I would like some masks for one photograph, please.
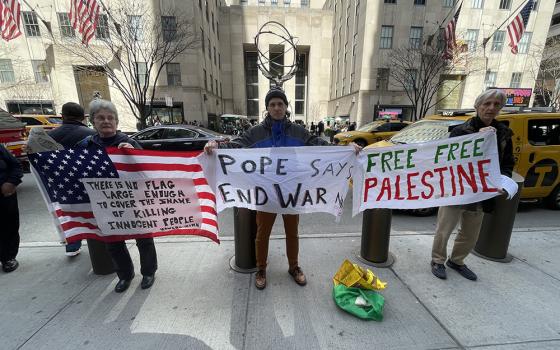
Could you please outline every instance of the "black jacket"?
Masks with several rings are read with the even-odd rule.
[[[96,131],[79,122],[75,121],[63,121],[62,125],[48,132],[48,135],[65,148],[69,148],[74,146],[88,136],[96,134]]]
[[[0,144],[0,186],[7,182],[17,185],[22,182],[21,178],[23,177],[23,171],[22,167],[20,163],[4,146]]]
[[[121,143],[129,143],[136,149],[142,149],[141,145],[136,141],[132,139],[127,135],[121,132],[117,131],[116,135],[112,137],[106,138],[102,138],[97,134],[87,137],[79,142],[77,145],[78,146],[87,148],[93,144],[96,144],[103,147],[117,147]]]
[[[490,125],[496,129],[497,143],[499,162],[501,174],[506,176],[511,177],[515,163],[515,159],[513,155],[513,151],[512,140],[513,132],[504,124],[495,120],[494,119]],[[454,128],[451,132],[450,137],[460,136],[479,132],[480,129],[486,126],[478,116],[475,116],[464,123]],[[493,212],[495,205],[495,198],[491,198],[482,202],[482,207],[484,212]],[[478,203],[473,203],[464,205],[462,207],[468,210],[476,210]]]

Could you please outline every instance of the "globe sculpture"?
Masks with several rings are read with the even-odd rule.
[[[261,27],[254,40],[258,55],[257,66],[264,76],[271,81],[278,87],[282,87],[283,83],[293,77],[297,71],[297,52],[296,48],[297,42],[296,38],[292,36],[284,26],[278,22],[274,21],[269,21]],[[275,49],[282,49],[276,52]]]

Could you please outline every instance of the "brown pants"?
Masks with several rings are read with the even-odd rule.
[[[265,212],[257,211],[256,215],[257,231],[255,242],[256,258],[256,262],[258,270],[265,270],[267,265],[268,250],[269,244],[269,239],[277,214]],[[298,233],[299,215],[282,214],[286,238],[286,252],[290,268],[298,266],[298,252],[299,248],[298,241]]]
[[[432,261],[439,264],[443,264],[447,257],[447,244],[451,234],[461,220],[461,226],[455,239],[450,259],[453,262],[459,265],[464,265],[463,261],[474,247],[477,242],[484,214],[479,206],[476,211],[470,211],[463,209],[459,206],[447,206],[439,208],[436,230],[432,250]]]

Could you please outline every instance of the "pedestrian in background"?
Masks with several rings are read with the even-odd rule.
[[[461,205],[440,207],[438,213],[436,231],[433,242],[431,268],[433,274],[440,279],[446,279],[447,275],[444,264],[460,273],[464,277],[473,281],[477,279],[477,275],[464,264],[464,260],[472,250],[477,242],[483,218],[483,212],[493,211],[495,198],[492,198],[483,202]],[[500,174],[511,177],[515,162],[513,155],[512,138],[513,132],[506,125],[495,120],[506,101],[506,95],[502,90],[494,89],[489,89],[477,97],[475,101],[476,116],[457,126],[451,131],[450,138],[480,132],[495,132],[497,137],[497,145],[499,157]],[[448,239],[460,220],[460,228],[456,237],[451,255],[446,263]]]
[[[2,227],[0,231],[0,261],[4,272],[11,272],[18,268],[19,264],[16,258],[18,253],[20,240],[19,231],[19,211],[16,190],[16,186],[22,182],[23,170],[19,161],[0,143],[0,186],[1,190],[0,197],[0,212],[2,215]]]
[[[79,143],[79,146],[87,148],[95,145],[103,147],[136,148],[141,149],[141,147],[135,140],[131,139],[125,134],[117,131],[118,121],[118,116],[116,108],[112,102],[104,100],[98,99],[92,101],[89,106],[90,112],[90,118],[97,133],[87,137]],[[115,287],[115,292],[121,293],[128,289],[132,280],[135,276],[133,263],[126,245],[125,241],[114,241],[106,244],[113,261],[113,264],[119,280]],[[151,287],[155,280],[155,273],[157,269],[157,256],[153,238],[138,238],[136,241],[140,256],[141,273],[143,276],[141,283],[141,288],[146,289]]]
[[[83,107],[76,103],[72,102],[68,102],[63,105],[61,111],[63,122],[60,126],[48,132],[48,135],[65,148],[70,148],[76,146],[76,144],[88,136],[96,133],[95,131],[84,124],[85,115]],[[67,244],[65,248],[66,252],[66,256],[73,257],[80,254],[82,242],[78,241],[73,243]]]

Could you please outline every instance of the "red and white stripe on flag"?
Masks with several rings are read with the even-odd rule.
[[[461,4],[447,25],[444,31],[445,47],[443,57],[450,60],[453,56],[453,50],[456,46],[456,27],[459,15],[461,10],[462,4]]]
[[[82,43],[87,46],[95,34],[96,27],[97,27],[100,8],[97,0],[71,0],[71,9],[69,15],[72,26],[77,31],[82,34]]]
[[[518,54],[518,45],[521,39],[526,28],[531,11],[533,10],[534,2],[533,0],[529,0],[519,13],[512,21],[507,28],[508,34],[510,41],[509,45],[513,54]]]
[[[106,151],[117,170],[120,178],[189,178],[193,180],[201,211],[202,223],[199,228],[192,228],[176,229],[146,234],[117,235],[105,236],[101,234],[94,217],[90,203],[76,204],[67,204],[53,203],[57,217],[68,242],[72,242],[83,239],[92,238],[108,242],[139,238],[154,237],[166,235],[196,235],[206,237],[218,243],[218,224],[215,195],[209,186],[197,157],[201,152],[167,152],[143,150],[108,148]]]
[[[0,24],[1,36],[3,40],[9,41],[21,35],[20,26],[20,20],[21,16],[19,0],[0,0]]]

